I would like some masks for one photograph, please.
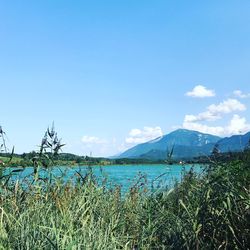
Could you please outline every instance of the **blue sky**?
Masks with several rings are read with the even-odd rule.
[[[113,155],[136,144],[169,132],[180,127],[226,136],[235,133],[243,133],[250,130],[250,14],[250,4],[249,0],[205,1],[150,1],[146,0],[130,1],[65,1],[61,0],[13,1],[0,1],[0,91],[1,95],[0,124],[8,134],[8,146],[14,145],[19,153],[36,149],[46,128],[54,121],[59,135],[67,145],[64,151],[85,155],[92,152],[94,156],[106,156]]]

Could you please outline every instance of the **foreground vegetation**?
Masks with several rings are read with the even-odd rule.
[[[1,178],[0,199],[0,249],[7,249],[158,249],[249,249],[250,243],[249,235],[250,231],[250,154],[246,152],[241,158],[230,163],[211,165],[202,176],[198,176],[192,171],[185,176],[180,184],[176,184],[173,189],[150,193],[144,182],[139,182],[129,190],[126,196],[122,197],[119,186],[109,190],[105,186],[105,182],[100,186],[91,172],[84,176],[78,173],[77,182],[69,181],[65,184],[62,179],[42,178],[36,173],[31,179],[13,183],[6,176]]]
[[[61,176],[53,177],[49,167],[57,162],[59,149],[63,146],[53,128],[47,130],[43,139],[39,151],[29,158],[34,170],[32,174],[26,178],[14,181],[11,176],[17,171],[22,171],[22,169],[13,169],[9,175],[4,171],[5,165],[18,160],[13,151],[10,155],[4,155],[4,161],[9,156],[9,161],[0,162],[0,249],[113,249],[217,249],[250,249],[250,150],[226,157],[221,155],[216,151],[210,160],[210,164],[201,176],[192,171],[186,174],[180,183],[176,183],[171,189],[153,191],[144,179],[139,179],[130,189],[126,195],[121,194],[121,187],[117,186],[111,188],[104,177],[101,181],[94,176],[90,167],[88,173],[77,172],[77,176],[65,182],[65,172]],[[43,176],[40,171],[41,167],[47,173]]]

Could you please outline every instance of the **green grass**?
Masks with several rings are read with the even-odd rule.
[[[250,243],[250,173],[249,154],[243,160],[211,166],[202,177],[198,176],[192,171],[186,175],[180,184],[176,184],[173,189],[151,194],[145,191],[144,186],[140,184],[131,188],[125,197],[121,197],[119,186],[110,190],[105,187],[105,183],[101,186],[96,185],[95,176],[89,175],[80,179],[77,183],[68,182],[65,186],[59,178],[52,182],[40,180],[34,182],[28,188],[21,183],[7,184],[5,179],[1,179],[0,196],[0,249],[125,249],[249,249]]]
[[[12,163],[16,164],[20,164],[20,163],[22,159],[19,157],[13,157],[12,162]],[[0,156],[0,160],[6,164],[8,164],[9,160],[9,157]]]

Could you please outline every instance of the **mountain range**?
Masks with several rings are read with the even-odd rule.
[[[179,129],[168,134],[145,143],[139,144],[131,148],[119,155],[114,158],[146,159],[155,160],[161,160],[166,159],[171,154],[171,159],[183,159],[181,160],[191,159],[195,157],[204,156],[210,156],[215,146],[217,147],[220,152],[228,152],[230,151],[235,152],[243,150],[248,145],[250,138],[250,132],[244,135],[234,135],[230,137],[224,138],[208,134],[201,133],[201,132],[184,129]]]

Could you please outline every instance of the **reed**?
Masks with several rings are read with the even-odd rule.
[[[249,161],[237,161],[226,165],[220,164],[215,167],[208,169],[202,177],[198,176],[192,171],[185,175],[181,183],[177,184],[172,189],[150,194],[143,189],[141,183],[134,185],[126,195],[122,198],[120,187],[106,188],[105,183],[98,185],[95,175],[89,174],[79,177],[77,182],[70,181],[66,183],[58,178],[53,181],[43,180],[25,180],[25,186],[23,182],[7,183],[1,179],[0,218],[0,249],[7,249],[248,249],[250,245],[249,236],[250,223]]]
[[[30,176],[19,181],[12,181],[11,174],[7,175],[3,173],[0,177],[0,249],[101,249],[195,249],[250,249],[250,151],[246,150],[239,159],[224,163],[212,163],[201,176],[191,171],[184,176],[181,182],[175,184],[172,188],[155,192],[148,184],[144,176],[140,177],[125,195],[121,195],[121,188],[117,186],[108,186],[104,178],[101,182],[92,172],[91,167],[87,173],[78,172],[74,179],[65,182],[64,173],[59,177],[54,177],[50,172],[48,157],[43,151],[58,152],[58,146],[62,145],[58,139],[54,140],[55,144],[50,141],[56,134],[49,131],[45,134],[39,157],[34,159],[34,173]],[[39,171],[40,167],[47,171],[47,177],[41,176]]]

